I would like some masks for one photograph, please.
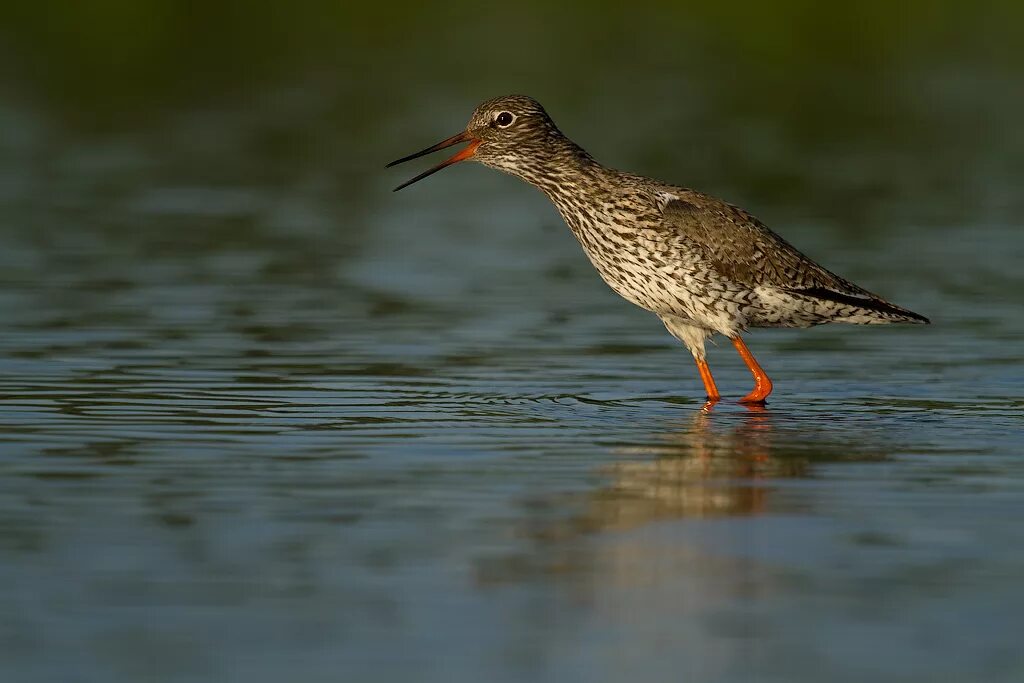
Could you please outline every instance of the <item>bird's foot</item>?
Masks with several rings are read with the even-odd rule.
[[[760,374],[755,377],[755,387],[750,393],[739,400],[739,403],[749,405],[765,405],[767,398],[773,390],[773,385],[766,375]]]
[[[737,350],[754,377],[755,383],[753,390],[739,401],[741,404],[752,405],[764,405],[766,399],[773,390],[772,382],[753,356],[740,337],[736,335],[732,340]]]

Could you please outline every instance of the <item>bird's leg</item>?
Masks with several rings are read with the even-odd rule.
[[[773,388],[772,382],[753,356],[739,335],[731,338],[732,342],[755,379],[755,387],[748,395],[740,399],[739,403],[754,404],[763,404]]]
[[[712,404],[720,400],[720,395],[718,391],[709,367],[704,357],[694,357],[707,394],[707,403]]]

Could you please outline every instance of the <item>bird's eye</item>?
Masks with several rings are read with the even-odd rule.
[[[514,115],[509,112],[501,112],[496,117],[495,121],[499,127],[505,127],[510,126],[514,119]]]

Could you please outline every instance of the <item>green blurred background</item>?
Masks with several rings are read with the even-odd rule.
[[[152,117],[165,107],[237,99],[305,72],[320,75],[340,93],[398,106],[415,103],[425,87],[440,96],[477,98],[481,89],[501,93],[510,86],[541,88],[586,103],[600,91],[642,103],[659,95],[645,89],[652,76],[667,88],[724,77],[717,87],[748,106],[783,112],[804,111],[809,119],[833,113],[827,105],[864,81],[877,81],[878,95],[904,92],[899,74],[919,68],[979,68],[1007,75],[1019,69],[1023,51],[1019,31],[1024,11],[1017,2],[944,3],[923,1],[828,4],[808,1],[696,3],[692,2],[576,3],[513,2],[373,3],[252,1],[197,3],[145,0],[99,0],[92,2],[19,3],[6,8],[3,24],[4,72],[21,90],[62,111],[62,119],[98,126],[113,124],[120,117]]]
[[[1019,2],[941,3],[927,1],[834,3],[787,0],[779,2],[548,3],[526,0],[484,3],[211,2],[101,0],[88,3],[17,3],[6,7],[0,29],[0,102],[7,102],[8,124],[0,134],[9,139],[34,134],[57,146],[71,139],[150,132],[174,148],[152,150],[162,156],[187,154],[211,173],[252,151],[258,157],[250,172],[273,184],[315,166],[336,175],[342,193],[357,188],[356,198],[380,175],[380,163],[451,131],[480,99],[511,92],[526,92],[546,103],[557,120],[600,158],[639,171],[670,173],[673,180],[775,202],[800,189],[782,156],[820,148],[829,178],[817,215],[840,201],[842,214],[859,208],[856,193],[946,192],[971,212],[999,211],[1014,200],[979,179],[996,176],[1022,146],[1020,127],[1024,8]],[[627,151],[610,160],[602,149]]]

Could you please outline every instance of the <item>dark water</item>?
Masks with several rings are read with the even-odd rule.
[[[986,62],[886,62],[826,84],[830,64],[769,78],[751,62],[665,62],[648,47],[640,77],[613,58],[567,95],[536,53],[519,74],[484,88],[488,73],[437,78],[434,90],[397,67],[429,43],[424,38],[381,68],[396,87],[368,86],[370,59],[273,82],[253,102],[239,96],[140,114],[131,124],[77,128],[82,111],[15,90],[0,100],[0,672],[3,681],[623,681],[1018,681],[1023,679],[1024,369],[1020,286],[1024,133],[1016,73]],[[608,292],[543,197],[512,179],[466,164],[393,196],[388,189],[418,169],[381,170],[383,163],[455,132],[477,101],[506,90],[529,90],[529,75],[561,127],[608,163],[709,190],[741,203],[827,266],[933,319],[934,326],[755,332],[748,343],[777,383],[771,404],[755,411],[725,401],[708,414],[690,357],[653,318]],[[710,351],[722,393],[738,398],[752,381],[727,343]],[[780,85],[785,92],[753,107],[740,96]]]

